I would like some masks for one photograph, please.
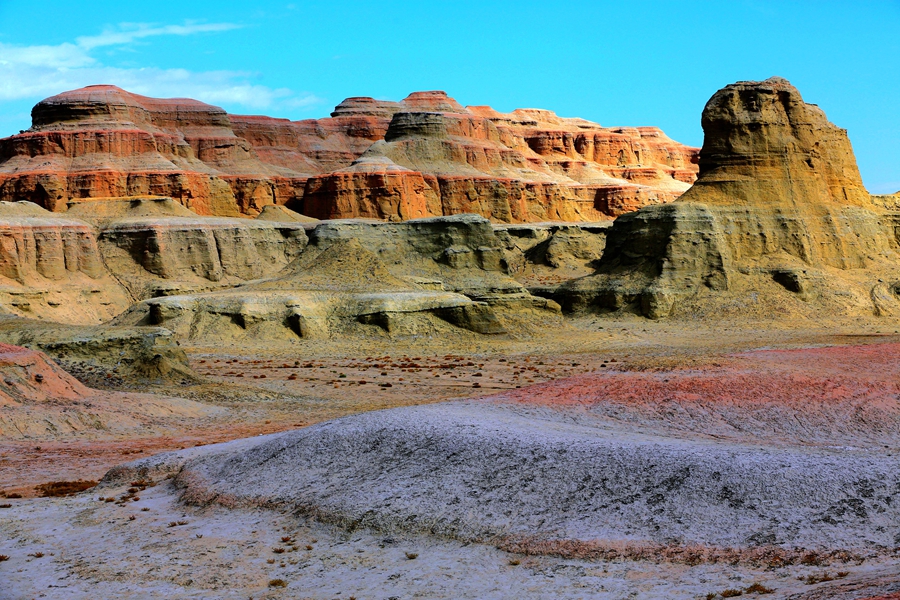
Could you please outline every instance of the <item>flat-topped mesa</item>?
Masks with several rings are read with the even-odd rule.
[[[838,206],[873,206],[863,184],[846,130],[833,125],[818,106],[804,102],[798,90],[785,79],[774,77],[762,82],[744,81],[729,85],[715,93],[703,110],[702,123],[705,137],[699,160],[699,179],[692,190],[682,197],[682,201],[694,201],[706,204],[747,205],[773,204],[790,205],[834,204]]]
[[[562,118],[549,111],[524,108],[505,115],[488,107],[466,108],[442,91],[415,92],[398,102],[356,96],[342,101],[328,118],[297,121],[259,116],[228,115],[223,109],[191,99],[150,99],[106,84],[65,92],[42,101],[34,108],[31,130],[0,140],[0,200],[29,200],[53,211],[62,211],[74,199],[151,195],[168,196],[201,215],[256,216],[265,206],[279,204],[315,218],[338,218],[365,215],[391,220],[474,212],[499,222],[522,222],[553,220],[598,221],[650,204],[671,201],[686,190],[695,177],[697,150],[671,141],[655,128],[604,128],[583,119]],[[406,171],[375,172],[374,164],[402,166]],[[360,157],[368,160],[362,169],[353,166]]]
[[[227,112],[222,109],[196,100],[183,98],[171,99],[157,99],[131,93],[112,85],[96,85],[62,93],[39,102],[32,110],[33,131],[45,131],[65,129],[106,129],[130,127],[166,130],[203,127],[219,128],[218,134],[231,135]]]
[[[738,82],[715,92],[702,113],[704,137],[698,182],[675,202],[665,206],[648,206],[615,220],[596,274],[563,285],[555,296],[567,309],[636,310],[654,319],[674,313],[724,316],[728,310],[745,317],[771,318],[773,314],[788,318],[844,314],[900,314],[900,284],[892,283],[900,255],[895,229],[899,213],[885,213],[888,202],[874,202],[863,186],[846,131],[829,122],[820,108],[803,102],[799,92],[784,79],[774,78],[761,82]]]
[[[379,100],[369,97],[351,97],[344,100],[339,104],[335,108],[331,115],[333,118],[353,116],[376,117],[389,120],[393,114],[401,110],[400,103],[392,101]]]
[[[468,113],[469,111],[443,91],[424,91],[420,92],[414,92],[409,95],[400,102],[403,110],[413,112],[417,112]]]
[[[256,214],[262,206],[273,203],[281,196],[293,197],[291,187],[278,180],[279,170],[260,161],[248,141],[235,135],[228,115],[223,109],[191,99],[158,99],[137,95],[113,86],[101,85],[65,92],[42,101],[32,110],[33,126],[29,131],[0,141],[0,199],[11,200],[27,199],[54,211],[64,210],[70,199],[153,194],[173,197],[197,213],[236,216],[242,213]]]

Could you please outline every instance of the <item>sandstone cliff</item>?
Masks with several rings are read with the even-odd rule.
[[[301,222],[235,219],[198,216],[167,198],[137,198],[108,199],[74,204],[67,214],[52,213],[28,202],[0,203],[0,310],[9,314],[82,324],[94,324],[106,321],[128,308],[136,300],[190,290],[204,290],[229,287],[245,281],[270,276],[295,259],[306,245],[307,237]]]
[[[655,318],[674,313],[699,315],[712,311],[732,311],[739,315],[814,314],[818,308],[828,313],[891,313],[900,309],[891,280],[900,257],[894,229],[898,215],[876,207],[863,186],[846,131],[830,123],[819,108],[803,101],[798,91],[785,80],[773,78],[763,82],[741,82],[727,86],[712,97],[703,111],[704,144],[700,154],[700,176],[692,188],[672,204],[645,208],[617,219],[609,232],[606,249],[596,274],[563,286],[555,296],[569,309],[617,310],[636,306],[643,314]]]
[[[268,205],[282,205],[316,218],[370,217],[395,220],[474,212],[497,222],[597,221],[651,204],[671,201],[688,188],[696,173],[696,150],[671,141],[657,128],[606,128],[581,119],[563,119],[548,111],[527,109],[503,115],[487,107],[464,107],[442,92],[417,92],[397,103],[352,97],[338,105],[330,118],[294,122],[270,117],[228,115],[220,108],[189,99],[162,100],[133,94],[112,86],[91,86],[45,99],[32,110],[33,126],[28,131],[0,140],[0,200],[29,200],[49,210],[62,211],[72,200],[145,195],[168,196],[200,215],[229,216],[256,215]]]
[[[412,218],[463,213],[478,213],[497,222],[574,221],[599,221],[646,205],[671,201],[685,191],[695,178],[696,150],[672,141],[656,128],[605,128],[585,120],[560,118],[548,110],[518,110],[505,115],[487,107],[463,107],[442,92],[418,92],[404,99],[393,113],[383,139],[371,145],[352,166],[308,179],[301,212],[322,218],[357,216]]]
[[[108,271],[100,254],[95,229],[86,222],[49,212],[29,202],[13,203],[0,202],[0,313],[5,313],[85,323],[98,323],[111,318],[123,310],[132,302],[132,298]]]

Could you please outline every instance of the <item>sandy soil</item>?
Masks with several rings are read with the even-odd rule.
[[[0,587],[0,598],[147,597],[147,591],[172,597],[386,598],[390,597],[495,598],[699,598],[759,582],[778,591],[769,597],[856,599],[898,592],[897,563],[885,557],[839,567],[796,566],[772,571],[720,564],[694,566],[629,560],[578,560],[547,556],[515,556],[492,547],[437,538],[359,530],[353,533],[278,512],[189,508],[178,503],[176,492],[161,484],[142,493],[135,506],[148,506],[150,512],[95,500],[108,490],[98,490],[68,499],[0,499],[13,507],[0,510],[0,553],[11,557],[0,564],[0,574],[10,585]],[[34,485],[54,480],[99,479],[111,466],[156,453],[292,429],[362,411],[422,404],[501,393],[516,394],[527,386],[578,376],[592,377],[610,371],[631,371],[636,378],[674,368],[714,372],[738,353],[761,348],[796,348],[900,342],[892,324],[882,320],[827,323],[780,329],[743,326],[699,327],[629,318],[584,318],[538,336],[483,338],[473,341],[394,339],[388,357],[384,340],[352,340],[235,348],[187,347],[194,368],[209,379],[209,384],[137,391],[181,396],[227,409],[227,416],[184,424],[179,432],[130,438],[98,436],[92,439],[0,441],[0,492],[33,495]],[[282,533],[317,540],[313,558],[283,560],[271,551]],[[846,571],[840,580],[807,584],[796,577]],[[576,379],[546,389],[552,394],[571,385],[592,385]],[[284,578],[288,588],[268,588],[269,579]],[[167,528],[167,524],[187,519],[189,525]],[[406,551],[420,555],[407,560]],[[27,557],[41,551],[43,558]]]
[[[11,557],[0,565],[5,584],[0,590],[1,599],[188,598],[238,598],[383,599],[392,598],[479,599],[702,598],[728,590],[743,590],[757,583],[773,590],[766,598],[863,598],[896,584],[897,563],[884,560],[833,566],[797,565],[775,569],[717,564],[690,565],[627,560],[588,561],[507,553],[490,546],[364,530],[350,532],[281,512],[238,509],[228,511],[186,507],[178,502],[176,490],[165,480],[123,505],[98,501],[99,496],[123,496],[128,487],[106,488],[72,498],[20,501],[0,519],[0,553]],[[850,596],[836,596],[841,586],[855,589]],[[270,587],[269,582],[280,579],[287,587]],[[836,579],[811,584],[827,574]]]

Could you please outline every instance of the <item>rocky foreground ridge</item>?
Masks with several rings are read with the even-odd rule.
[[[156,99],[133,94],[114,86],[100,85],[62,93],[39,102],[32,111],[33,125],[28,131],[0,140],[0,201],[31,201],[51,211],[62,211],[71,200],[146,195],[168,196],[198,214],[229,217],[255,216],[268,205],[285,205],[299,213],[318,218],[362,217],[397,220],[472,212],[497,222],[594,221],[610,218],[646,205],[671,201],[685,191],[696,178],[697,149],[674,142],[655,127],[607,128],[582,119],[560,118],[548,110],[520,109],[504,115],[486,106],[464,107],[442,92],[416,92],[399,102],[350,97],[336,107],[330,118],[294,122],[270,117],[228,115],[223,109],[190,99]]]

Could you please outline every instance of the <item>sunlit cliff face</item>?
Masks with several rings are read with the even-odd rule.
[[[825,203],[836,203],[842,206],[870,206],[870,200],[861,180],[847,132],[829,122],[824,112],[815,105],[804,102],[799,92],[785,79],[771,78],[763,82],[738,82],[719,90],[707,103],[702,116],[704,142],[700,155],[700,179],[693,194],[689,193],[682,199],[710,203],[811,205]],[[698,190],[704,190],[702,201]]]

